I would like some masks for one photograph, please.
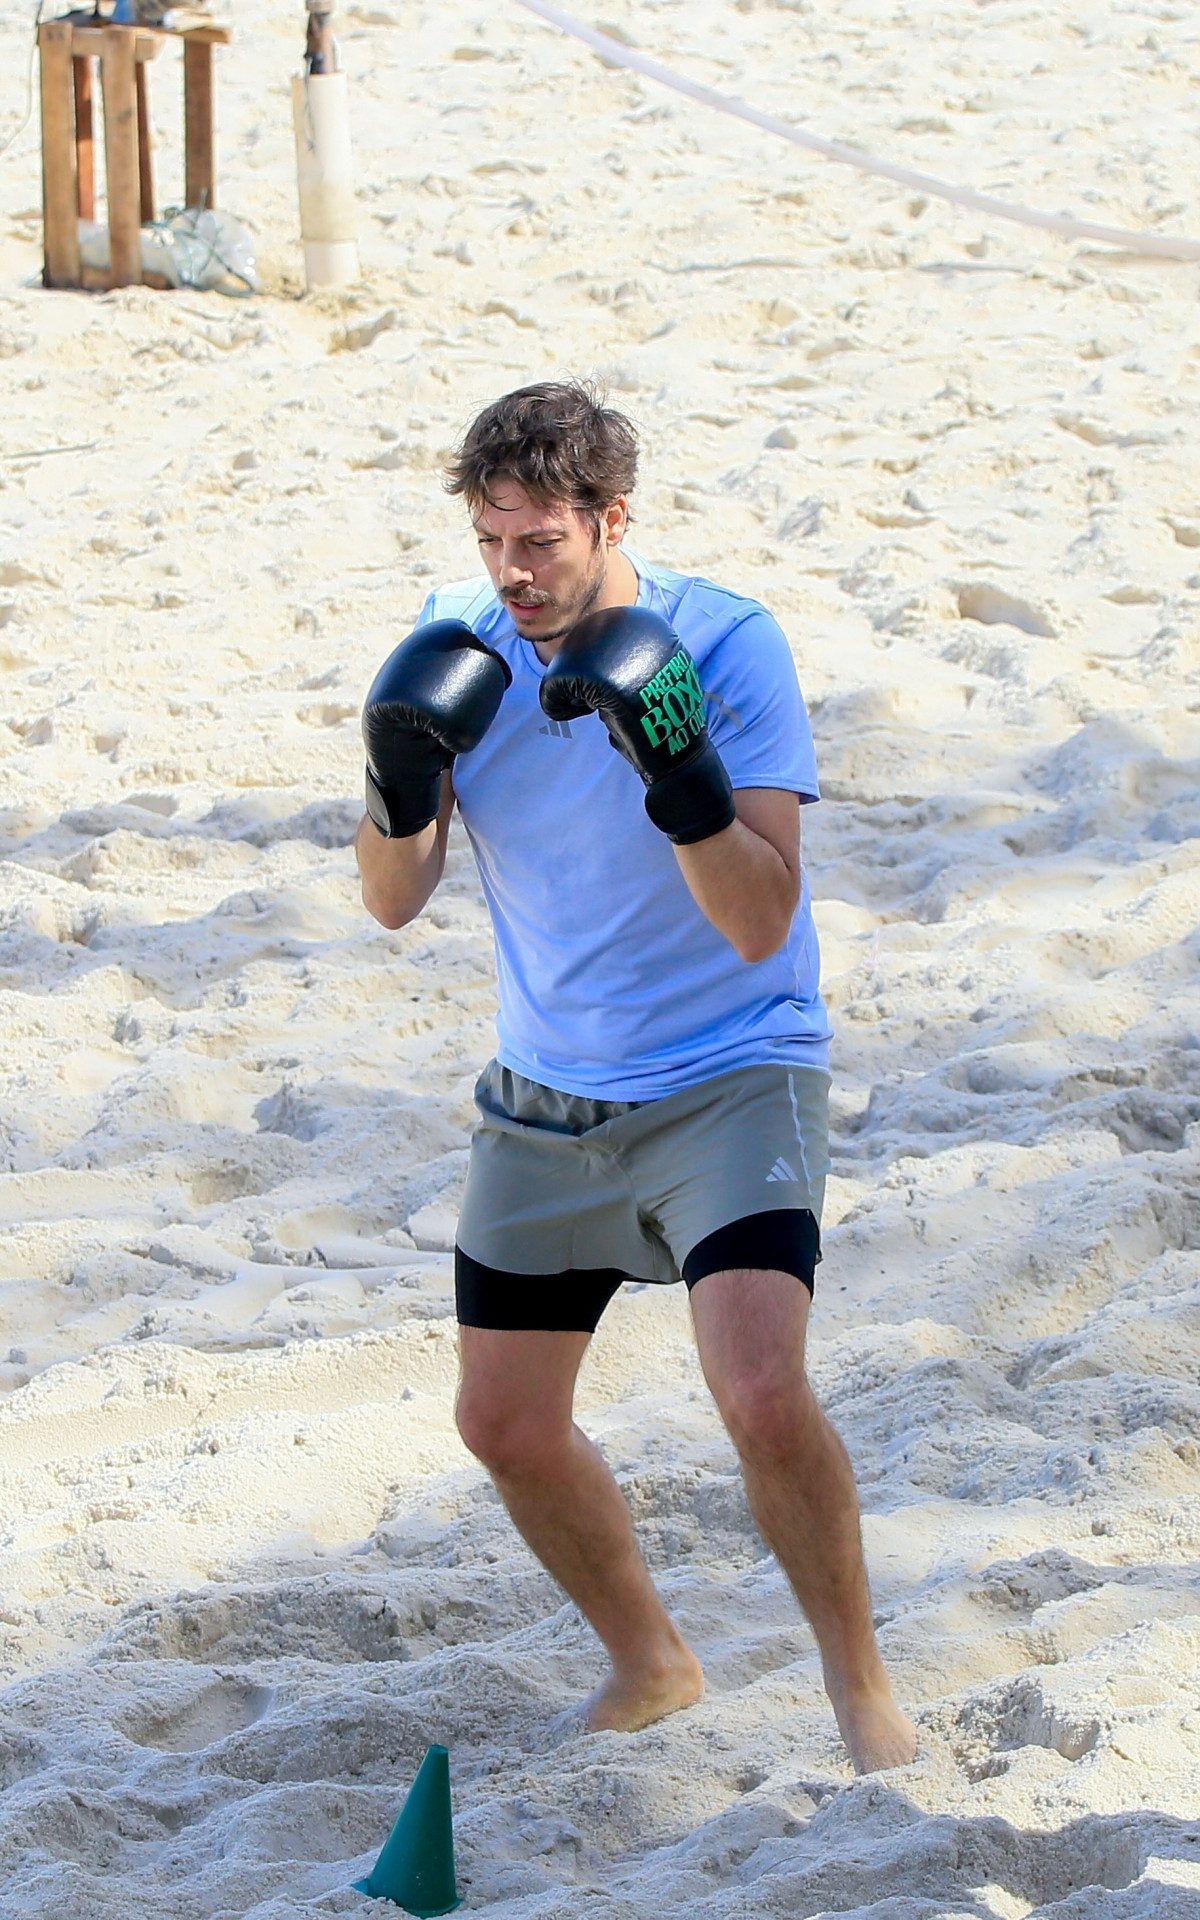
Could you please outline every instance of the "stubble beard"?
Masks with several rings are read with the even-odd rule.
[[[562,606],[550,599],[542,604],[554,607],[561,617],[553,627],[528,638],[539,646],[560,641],[582,619],[592,610],[602,591],[607,577],[604,549],[600,547],[597,552],[594,565],[584,577],[571,601]]]

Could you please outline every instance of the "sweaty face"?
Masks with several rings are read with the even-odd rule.
[[[514,483],[498,482],[493,489],[493,499],[475,514],[474,525],[482,557],[498,593],[521,636],[539,644],[558,640],[596,603],[606,584],[609,552],[603,525],[598,538],[592,520],[566,503],[538,504]]]

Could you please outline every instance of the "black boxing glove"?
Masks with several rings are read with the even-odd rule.
[[[474,749],[492,723],[512,676],[505,662],[460,620],[440,620],[417,629],[398,645],[380,669],[368,693],[361,720],[366,752],[366,808],[377,829],[387,838],[404,838],[419,832],[438,816],[442,775],[457,754]]]
[[[692,845],[729,827],[736,817],[729,775],[707,734],[703,693],[692,658],[663,617],[640,607],[617,607],[587,615],[565,637],[544,676],[539,695],[548,717],[562,722],[594,710],[603,718],[613,744],[630,761],[646,785],[645,808],[650,819],[675,845]]]

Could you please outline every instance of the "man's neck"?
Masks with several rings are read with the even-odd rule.
[[[605,588],[597,602],[594,610],[616,606],[637,604],[640,582],[636,569],[621,548],[613,548],[608,567]]]

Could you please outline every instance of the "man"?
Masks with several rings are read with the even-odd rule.
[[[356,839],[364,902],[381,924],[397,929],[419,914],[439,882],[455,803],[470,836],[494,925],[499,986],[498,1055],[483,1074],[455,1258],[462,1375],[457,1418],[465,1442],[489,1470],[519,1531],[600,1635],[612,1670],[583,1709],[592,1729],[633,1730],[700,1698],[702,1670],[664,1609],[636,1547],[627,1507],[600,1455],[571,1420],[576,1375],[598,1319],[622,1280],[686,1281],[703,1373],[739,1454],[753,1514],[812,1624],[843,1741],[860,1772],[908,1763],[915,1753],[915,1730],[894,1703],[875,1642],[850,1461],[805,1381],[804,1350],[827,1154],[828,1025],[818,986],[818,952],[800,860],[799,803],[818,798],[809,726],[784,635],[757,602],[646,563],[623,546],[638,454],[632,425],[581,386],[542,384],[505,396],[475,419],[449,471],[448,487],[468,505],[488,577],[432,593],[416,630],[381,669],[365,708],[368,809]]]

